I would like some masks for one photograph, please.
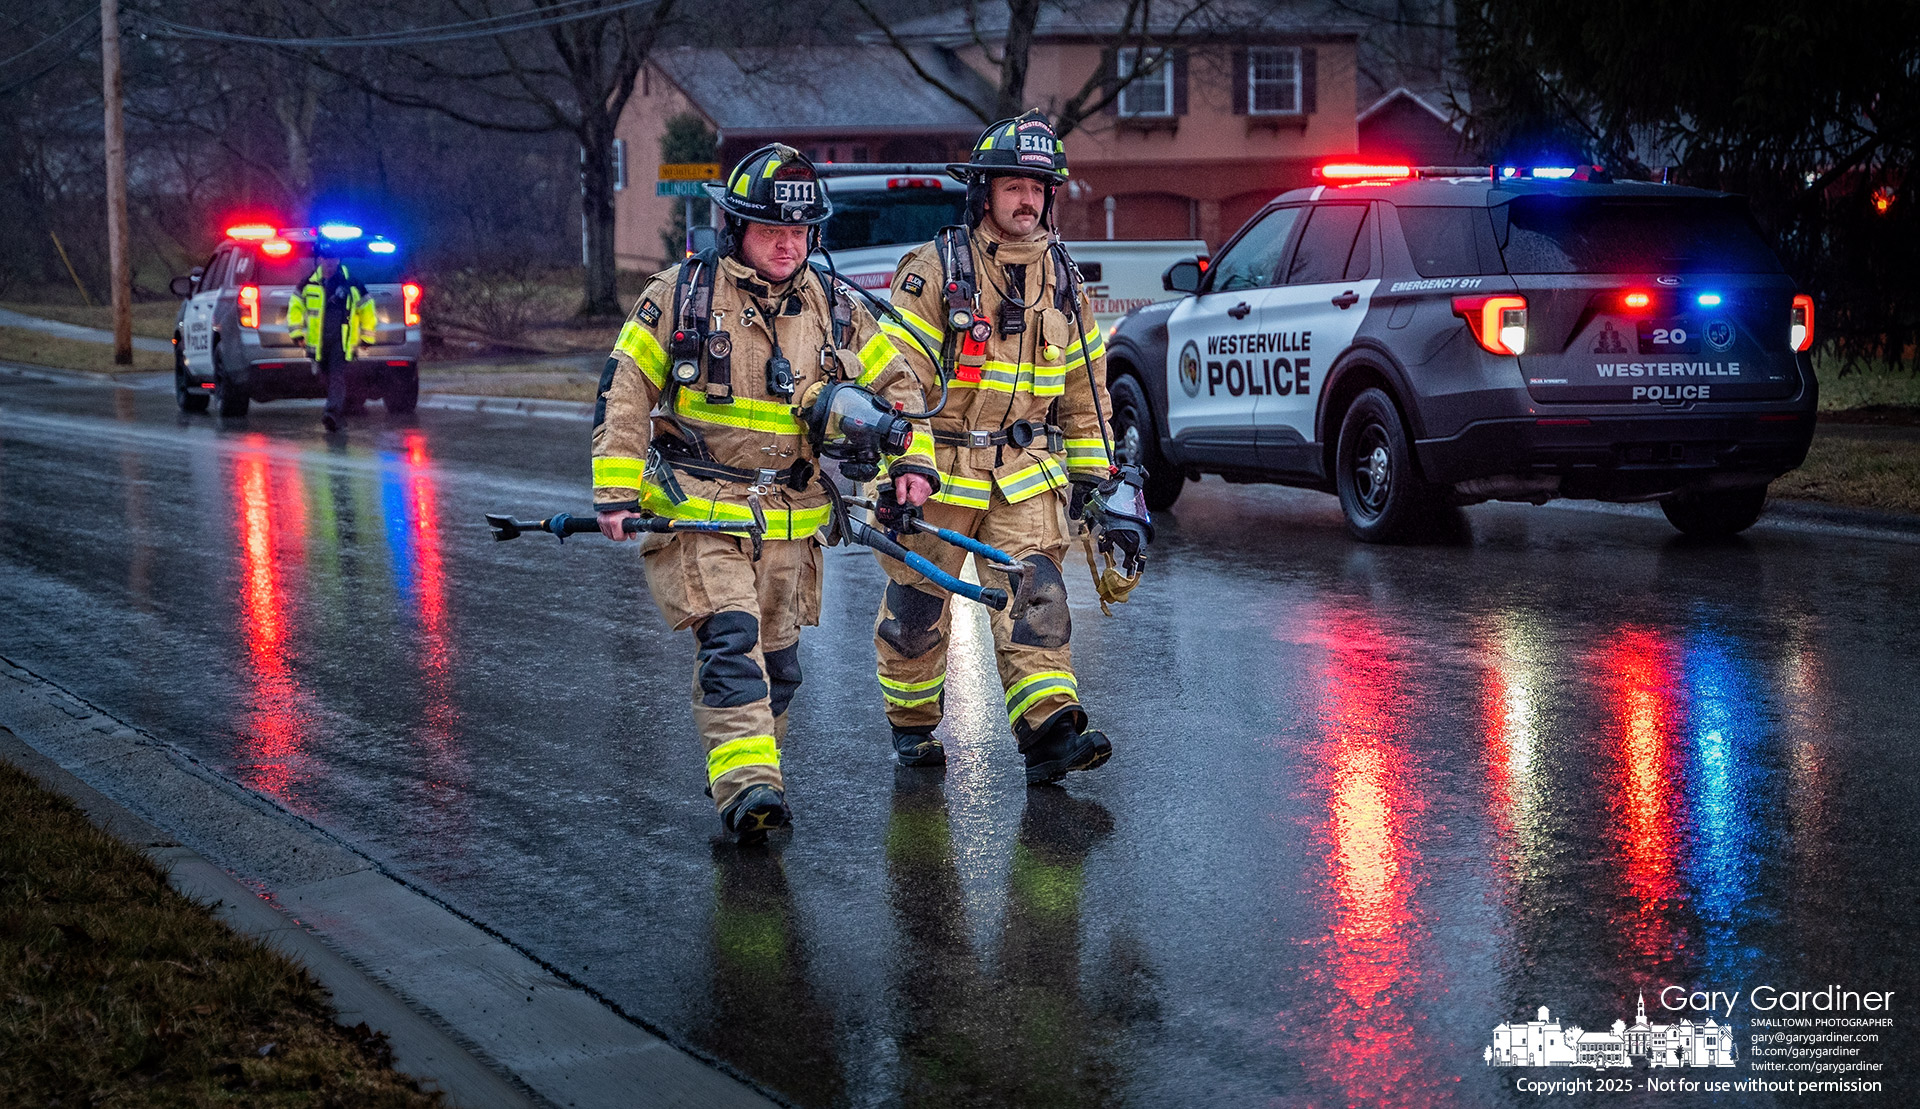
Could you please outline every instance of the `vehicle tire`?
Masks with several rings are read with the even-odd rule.
[[[217,339],[212,349],[212,359],[215,385],[211,396],[214,409],[221,418],[242,418],[248,414],[251,398],[245,389],[235,386],[222,368],[219,345]]]
[[[209,403],[208,393],[192,383],[189,379],[182,355],[176,342],[175,371],[176,401],[179,410],[184,413],[201,413],[207,410]]]
[[[417,366],[387,367],[382,380],[382,395],[385,407],[389,415],[401,416],[410,415],[416,410],[419,392],[419,379]]]
[[[1116,454],[1115,465],[1131,463],[1142,466],[1146,474],[1144,494],[1148,508],[1155,511],[1167,510],[1177,500],[1185,484],[1184,474],[1164,457],[1159,448],[1156,425],[1142,388],[1133,377],[1122,375],[1113,380],[1110,391],[1113,409],[1110,425]]]
[[[1400,541],[1432,517],[1439,502],[1432,488],[1419,476],[1406,430],[1395,402],[1383,391],[1371,388],[1361,392],[1342,418],[1335,454],[1336,487],[1350,532],[1364,542],[1380,543]]]
[[[1757,521],[1766,503],[1767,487],[1759,487],[1677,494],[1660,499],[1661,508],[1672,525],[1686,535],[1701,537],[1724,537],[1739,533]]]

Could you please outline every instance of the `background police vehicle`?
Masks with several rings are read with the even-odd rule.
[[[323,243],[342,260],[349,274],[367,287],[379,318],[371,343],[349,363],[349,403],[379,395],[390,414],[412,413],[418,398],[418,363],[422,342],[420,319],[421,285],[402,279],[404,261],[395,243],[343,223],[301,228],[277,228],[262,223],[231,226],[205,266],[172,280],[171,291],[183,299],[174,332],[176,398],[181,411],[201,412],[211,404],[222,417],[244,416],[253,400],[325,396],[327,384],[305,350],[303,333],[288,326],[288,305],[317,267],[316,249]]]
[[[1436,169],[1349,165],[1321,167],[1323,185],[1284,193],[1250,220],[1215,259],[1179,262],[1164,274],[1165,288],[1188,295],[1128,314],[1107,345],[1118,448],[1149,468],[1149,505],[1170,507],[1187,479],[1214,472],[1232,481],[1269,481],[1337,492],[1352,533],[1367,542],[1402,538],[1440,505],[1563,497],[1660,502],[1672,524],[1691,534],[1733,534],[1757,519],[1770,481],[1803,461],[1813,430],[1817,386],[1807,352],[1813,340],[1813,302],[1795,288],[1736,196],[1650,183],[1612,183],[1600,169]]]
[[[822,240],[841,276],[884,299],[900,260],[910,250],[933,239],[940,228],[965,223],[965,185],[948,174],[945,164],[901,164],[819,163],[817,169],[827,180],[835,211],[823,227]],[[1159,276],[1169,263],[1207,249],[1204,240],[1096,240],[1065,243],[1083,276],[1096,322],[1106,330],[1126,312],[1166,298]]]

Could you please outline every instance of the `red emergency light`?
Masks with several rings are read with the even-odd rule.
[[[1623,298],[1624,306],[1629,309],[1643,309],[1649,307],[1651,303],[1651,295],[1645,292],[1629,292]]]
[[[239,316],[241,325],[246,328],[258,329],[260,317],[260,291],[257,285],[245,285],[240,288],[238,296]]]
[[[1330,163],[1316,167],[1314,172],[1316,176],[1329,181],[1365,181],[1410,180],[1416,175],[1413,166],[1402,164],[1344,163]]]
[[[886,186],[890,189],[913,188],[927,188],[938,189],[942,186],[940,179],[933,177],[892,177],[887,179]]]
[[[405,325],[410,327],[420,325],[420,318],[419,306],[422,294],[422,287],[416,283],[409,282],[404,284],[402,288],[403,298],[403,313]]]
[[[237,224],[226,229],[225,234],[227,238],[238,240],[265,240],[274,237],[276,230],[273,226],[265,224]]]

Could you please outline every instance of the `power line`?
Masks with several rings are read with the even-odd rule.
[[[139,22],[161,37],[289,48],[376,48],[430,44],[515,33],[603,16],[652,4],[659,0],[626,0],[583,11],[560,13],[557,9],[599,2],[595,0],[563,0],[547,8],[427,27],[350,36],[295,38],[251,35],[183,24],[151,15],[140,15]]]
[[[81,25],[97,19],[99,15],[97,6],[89,5],[81,10],[81,14],[71,21],[57,30],[47,35],[39,41],[12,56],[0,61],[0,70],[22,59],[62,37]]]

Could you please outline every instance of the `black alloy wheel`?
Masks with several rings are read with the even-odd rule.
[[[175,387],[177,408],[184,413],[201,413],[207,410],[209,403],[208,393],[190,380],[179,341],[176,335],[175,348]]]
[[[212,350],[212,359],[215,385],[212,394],[212,401],[215,412],[222,418],[242,418],[248,414],[251,398],[245,390],[234,385],[222,367],[219,342],[216,337]]]
[[[1381,543],[1401,540],[1433,511],[1438,502],[1434,490],[1422,480],[1416,469],[1409,440],[1397,406],[1385,392],[1371,388],[1362,392],[1343,416],[1335,453],[1336,487],[1350,532],[1364,542]]]
[[[1143,390],[1134,377],[1122,375],[1116,378],[1109,389],[1113,410],[1110,424],[1117,465],[1137,464],[1145,470],[1144,497],[1149,510],[1162,511],[1170,508],[1178,498],[1185,484],[1184,475],[1163,456],[1160,450],[1154,421]]]

